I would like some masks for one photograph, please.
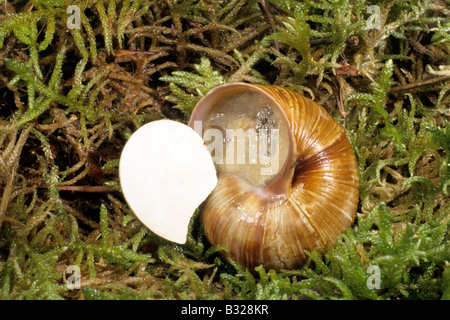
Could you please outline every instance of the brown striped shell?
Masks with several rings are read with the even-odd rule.
[[[209,92],[197,105],[192,114],[189,124],[193,127],[195,121],[205,121],[217,104],[224,99],[238,95],[244,92],[252,92],[269,99],[275,107],[280,109],[289,132],[289,151],[285,161],[276,175],[266,184],[260,187],[252,185],[240,175],[223,172],[218,173],[218,184],[205,202],[201,210],[201,220],[204,226],[205,234],[211,244],[225,246],[228,250],[227,257],[252,270],[259,265],[277,270],[295,268],[301,266],[307,258],[305,251],[324,250],[336,243],[339,234],[352,224],[356,214],[359,195],[359,180],[356,160],[345,132],[341,126],[318,104],[288,89],[275,86],[267,86],[242,83],[234,83],[217,87]]]

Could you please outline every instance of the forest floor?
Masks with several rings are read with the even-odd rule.
[[[0,299],[407,299],[450,299],[450,85],[450,8],[447,0],[403,0],[399,1],[337,0],[304,1],[290,0],[154,0],[126,1],[104,0],[66,1],[60,0],[2,1],[0,10]],[[127,140],[141,125],[164,117],[186,123],[196,102],[216,85],[239,81],[282,86],[296,91],[321,104],[345,128],[357,159],[360,177],[360,198],[356,221],[325,254],[312,252],[303,268],[278,272],[263,269],[247,270],[223,260],[218,249],[207,244],[197,214],[192,220],[186,245],[176,245],[157,236],[140,223],[122,197],[118,175],[119,156]]]

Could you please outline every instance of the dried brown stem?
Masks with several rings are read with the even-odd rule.
[[[57,190],[64,191],[80,192],[93,193],[109,193],[117,191],[115,188],[107,186],[84,186],[64,185],[60,185]]]
[[[392,87],[391,87],[389,91],[390,93],[408,90],[413,89],[420,87],[429,85],[434,84],[445,81],[449,79],[450,79],[450,75],[446,75],[444,76],[438,77],[423,81],[421,81],[413,83],[407,85],[403,85]]]

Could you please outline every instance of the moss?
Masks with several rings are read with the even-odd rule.
[[[443,3],[417,0],[401,1],[334,0],[312,1],[280,0],[259,1],[251,0],[214,1],[204,0],[136,1],[72,1],[80,10],[80,29],[67,29],[67,1],[1,1],[0,9],[0,295],[4,299],[450,299],[450,242],[449,229],[450,203],[449,54],[448,9]],[[326,253],[311,252],[304,268],[276,273],[272,270],[245,270],[235,263],[226,263],[219,254],[224,248],[210,246],[205,238],[197,215],[192,219],[187,243],[182,246],[170,243],[151,233],[135,218],[121,195],[118,178],[118,164],[120,152],[130,134],[144,123],[163,117],[186,122],[195,103],[212,88],[220,84],[238,81],[281,85],[307,95],[325,107],[346,130],[357,158],[360,175],[360,203],[356,221]],[[69,287],[70,266],[79,267],[82,289]],[[367,9],[373,5],[380,10],[376,16]]]

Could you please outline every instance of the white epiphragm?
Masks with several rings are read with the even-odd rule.
[[[216,186],[217,182],[216,170],[211,155],[207,150],[201,137],[192,129],[186,125],[172,120],[159,120],[148,123],[137,130],[127,142],[121,154],[119,172],[121,188],[127,202],[139,220],[155,233],[164,238],[174,242],[182,244],[186,242],[188,227],[191,218],[197,207],[203,202]]]

